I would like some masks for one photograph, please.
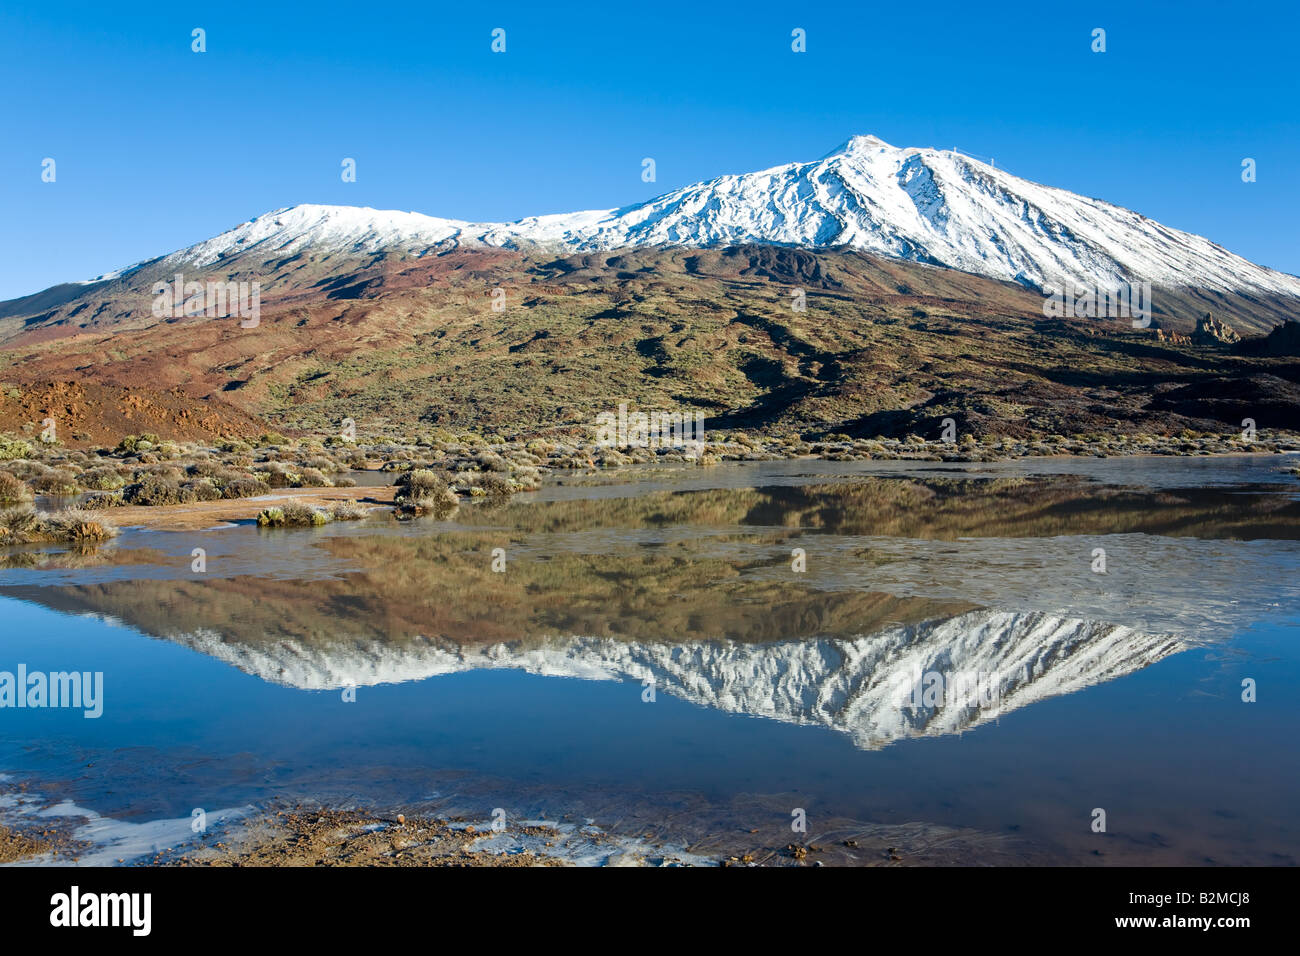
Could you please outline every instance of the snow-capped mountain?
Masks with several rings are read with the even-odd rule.
[[[706,707],[796,724],[826,726],[848,735],[860,749],[877,749],[905,737],[959,733],[1027,705],[1129,674],[1190,646],[1175,635],[1145,632],[1127,626],[1051,614],[988,610],[854,637],[753,644],[728,640],[656,643],[589,637],[551,638],[539,644],[464,645],[429,640],[395,646],[380,641],[332,642],[324,646],[291,639],[254,644],[230,641],[214,630],[169,634],[165,637],[271,682],[302,689],[322,690],[412,681],[478,669],[517,669],[540,675],[595,680],[652,680],[658,690]],[[935,674],[947,681],[966,674],[968,689],[997,688],[987,699],[965,692],[935,706],[916,695],[917,676]]]
[[[817,248],[847,247],[878,255],[937,265],[1036,288],[1059,287],[1065,282],[1112,287],[1124,283],[1300,297],[1300,278],[1256,265],[1204,238],[1167,227],[1125,208],[1025,180],[954,151],[894,147],[873,136],[856,136],[818,161],[792,163],[753,173],[726,176],[678,189],[646,202],[622,208],[526,218],[512,223],[477,223],[359,207],[302,205],[276,210],[150,265],[238,268],[246,256],[277,260],[305,251],[361,255],[396,252],[413,257],[455,246],[545,247],[560,251],[599,251],[641,246],[705,247],[751,243]]]

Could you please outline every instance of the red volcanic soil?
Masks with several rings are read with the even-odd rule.
[[[226,403],[213,399],[196,399],[179,388],[164,390],[61,381],[6,385],[0,389],[0,432],[11,432],[34,438],[41,434],[43,420],[54,419],[56,439],[69,446],[114,445],[125,435],[149,432],[166,439],[189,440],[212,440],[226,436],[256,435],[267,430],[265,424]]]

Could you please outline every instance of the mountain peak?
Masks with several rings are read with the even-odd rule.
[[[1039,289],[1061,288],[1064,283],[1113,289],[1132,282],[1300,297],[1300,279],[1257,266],[1198,236],[1166,228],[1129,210],[989,169],[955,151],[892,146],[875,135],[854,135],[820,161],[794,163],[688,185],[646,201],[619,208],[530,217],[509,223],[471,222],[396,211],[308,203],[272,211],[218,236],[168,256],[168,264],[190,261],[204,268],[248,255],[279,261],[302,250],[353,256],[392,252],[415,256],[458,246],[544,247],[558,251],[592,252],[634,247],[715,247],[745,243],[807,248],[851,247],[868,254],[924,262]]]
[[[868,150],[881,148],[892,149],[891,145],[873,134],[854,135],[822,158],[828,158],[839,155],[850,155]]]

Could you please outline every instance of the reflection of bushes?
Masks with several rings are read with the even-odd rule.
[[[442,520],[454,515],[459,510],[459,498],[454,491],[447,489],[438,494],[413,499],[407,498],[400,499],[397,503],[396,516],[400,519],[419,517],[432,517]]]

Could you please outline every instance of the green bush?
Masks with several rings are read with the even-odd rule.
[[[20,439],[0,438],[0,460],[26,459],[31,457],[33,453],[33,446],[29,443]]]
[[[259,526],[280,527],[285,525],[285,517],[283,509],[278,507],[271,507],[261,511],[257,516],[256,521]]]
[[[99,467],[85,471],[79,476],[78,481],[82,488],[95,491],[113,491],[123,488],[127,482],[115,469],[107,467]]]
[[[140,476],[137,482],[126,487],[123,491],[123,498],[128,504],[151,506],[167,505],[184,503],[187,499],[178,481],[174,478],[162,475],[146,473]]]

